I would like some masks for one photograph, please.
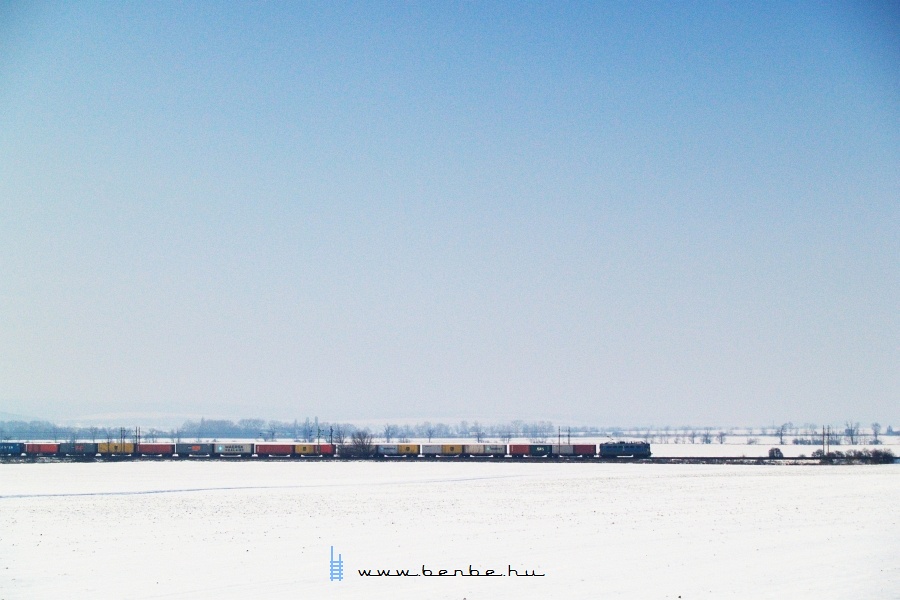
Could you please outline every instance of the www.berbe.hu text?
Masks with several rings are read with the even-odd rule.
[[[544,577],[546,573],[539,573],[534,569],[513,568],[510,564],[506,570],[500,569],[476,569],[470,564],[467,569],[431,569],[422,564],[421,570],[411,569],[358,569],[358,575],[364,577],[455,577],[459,576],[464,577]]]

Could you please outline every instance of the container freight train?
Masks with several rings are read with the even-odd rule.
[[[51,457],[144,457],[183,458],[197,457],[220,458],[232,457],[257,458],[280,457],[288,458],[317,457],[330,458],[341,455],[334,444],[242,443],[141,443],[117,442],[95,443],[0,443],[0,456]],[[427,458],[450,457],[538,458],[555,457],[612,458],[649,458],[651,454],[649,442],[610,442],[598,444],[382,444],[373,446],[372,455],[379,458]]]
[[[615,442],[617,443],[589,444],[517,444],[503,445],[481,444],[399,444],[377,445],[374,453],[380,457],[402,456],[425,457],[493,457],[502,458],[549,457],[620,458],[624,457],[635,458],[647,458],[651,457],[650,444],[643,442]]]
[[[78,443],[0,443],[0,456],[18,456],[37,457],[42,456],[73,457],[117,456],[178,458],[201,457],[219,458],[228,457],[242,457],[249,458],[255,456],[263,458],[271,456],[294,457],[334,457],[336,447],[332,444],[244,443],[179,443],[175,444],[153,443],[110,442],[106,443]]]

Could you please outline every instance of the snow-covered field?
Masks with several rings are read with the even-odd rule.
[[[900,466],[751,466],[604,464],[199,462],[0,464],[0,599],[85,598],[261,598],[579,599],[594,598],[900,598]],[[406,569],[419,574],[424,567],[437,575],[439,569],[536,571],[544,577],[362,577],[359,569]],[[330,547],[344,560],[344,581],[329,581]]]
[[[668,457],[767,457],[770,448],[779,448],[785,458],[809,457],[818,450],[822,450],[822,446],[810,445],[778,444],[777,440],[771,443],[745,444],[738,443],[714,444],[651,444],[652,455],[659,458]],[[896,457],[900,458],[900,448],[896,445],[853,445],[844,444],[829,446],[829,452],[842,452],[866,450],[890,450]]]

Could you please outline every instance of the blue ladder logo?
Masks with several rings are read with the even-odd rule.
[[[335,560],[333,545],[331,546],[330,565],[330,581],[343,581],[343,562],[340,553]]]

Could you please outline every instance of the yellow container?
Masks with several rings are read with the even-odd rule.
[[[409,455],[418,456],[420,453],[420,446],[417,444],[399,444],[398,447],[398,455]]]
[[[462,454],[463,450],[463,445],[441,445],[441,455],[457,455]]]
[[[110,442],[112,443],[98,443],[98,452],[101,454],[134,454],[134,444],[132,443]]]
[[[318,453],[316,445],[312,444],[302,444],[294,446],[294,450],[295,454],[302,455],[317,455]]]

